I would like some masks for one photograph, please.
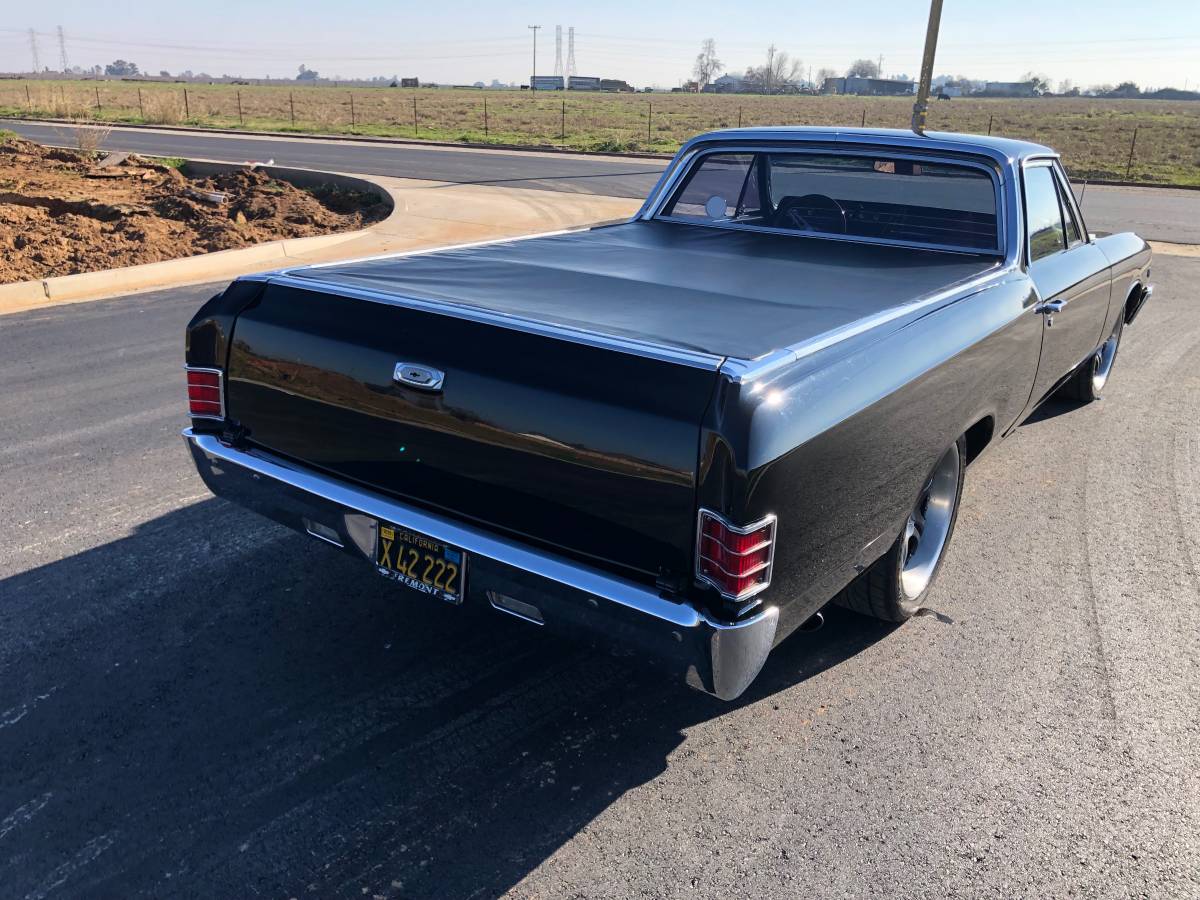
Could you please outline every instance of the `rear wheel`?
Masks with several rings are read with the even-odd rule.
[[[1082,403],[1090,403],[1100,398],[1114,366],[1124,326],[1124,315],[1122,314],[1110,336],[1091,357],[1082,364],[1060,390],[1060,396],[1067,400]]]
[[[922,489],[901,533],[886,554],[863,573],[836,598],[836,602],[856,612],[888,621],[903,622],[918,611],[939,570],[954,529],[963,486],[966,451],[965,437],[961,437],[941,457]]]

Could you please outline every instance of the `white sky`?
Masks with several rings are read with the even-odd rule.
[[[184,5],[128,0],[116,4],[78,0],[16,6],[14,0],[3,0],[8,9],[0,19],[0,71],[27,71],[32,63],[27,29],[37,30],[41,64],[59,67],[56,26],[64,27],[70,64],[90,66],[124,57],[149,72],[190,70],[251,76],[293,76],[302,62],[328,76],[414,75],[431,82],[527,81],[531,66],[532,38],[526,26],[539,23],[538,73],[553,71],[555,24],[575,25],[577,74],[624,78],[637,85],[675,85],[688,77],[701,40],[711,36],[730,72],[759,62],[770,42],[802,60],[806,67],[844,70],[855,57],[883,58],[885,74],[918,74],[928,6],[926,0],[870,0],[866,2],[797,4],[766,0],[742,5],[706,0],[683,2],[611,0],[596,3],[530,2],[386,2],[370,0],[268,2],[221,0]],[[1144,87],[1200,87],[1200,2],[1179,0],[1061,0],[1053,4],[1023,0],[1005,3],[946,0],[936,73],[1014,81],[1030,69],[1058,81],[1067,77],[1080,86],[1134,80]]]

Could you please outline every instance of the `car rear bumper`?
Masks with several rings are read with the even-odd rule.
[[[738,623],[719,622],[687,603],[673,600],[654,589],[411,506],[259,451],[241,450],[223,443],[214,435],[197,434],[189,428],[182,433],[201,477],[212,492],[279,522],[374,564],[376,538],[379,520],[406,526],[469,553],[465,602],[509,613],[555,631],[595,637],[638,651],[678,672],[689,685],[730,701],[740,695],[758,674],[775,640],[779,614],[774,606]]]

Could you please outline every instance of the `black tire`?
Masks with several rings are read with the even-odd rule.
[[[1085,362],[1080,365],[1070,378],[1056,393],[1059,398],[1073,403],[1086,404],[1099,400],[1111,374],[1119,348],[1125,322],[1123,312],[1110,336]]]
[[[966,461],[966,436],[959,438],[938,462],[922,490],[904,530],[884,555],[861,574],[835,598],[835,602],[857,613],[890,622],[902,622],[912,617],[920,608],[939,571],[954,530],[963,487]],[[929,515],[932,496],[949,500],[949,507],[936,522],[936,532],[924,533],[927,522],[934,519]],[[933,556],[923,559],[921,538],[927,536],[932,542],[927,549]],[[915,519],[920,519],[922,533],[914,539]],[[936,495],[930,493],[936,482],[938,491]],[[951,458],[953,472],[946,470]]]

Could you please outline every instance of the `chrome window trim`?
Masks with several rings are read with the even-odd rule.
[[[703,149],[695,149],[683,156],[671,177],[659,186],[643,208],[639,218],[706,227],[833,240],[849,243],[922,249],[971,255],[1008,257],[1006,210],[1004,199],[1004,181],[1000,165],[990,162],[911,149],[882,146],[832,147],[817,145],[816,141],[798,141],[791,145],[765,142],[746,147],[719,144]],[[988,175],[992,182],[996,213],[996,229],[997,247],[989,249],[972,249],[959,246],[784,229],[730,222],[705,222],[665,215],[662,210],[672,200],[687,176],[704,157],[724,153],[780,153],[865,157],[885,154],[892,158],[934,162],[978,169]]]
[[[685,350],[651,342],[592,332],[587,330],[489,310],[471,305],[415,298],[403,295],[286,274],[281,274],[270,279],[267,283],[418,310],[568,341],[573,343],[622,352],[667,362],[677,363],[716,372],[727,357],[719,355]]]
[[[757,595],[769,587],[772,579],[777,533],[777,515],[769,514],[756,522],[745,526],[734,526],[726,517],[706,507],[700,507],[696,516],[694,573],[698,582],[714,588],[722,598],[735,602],[742,602]],[[766,574],[763,581],[736,595],[725,592],[714,580],[701,572],[700,563],[702,558],[707,560],[725,573],[734,577],[738,577],[707,557],[702,557],[701,544],[703,536],[703,521],[705,516],[711,517],[728,530],[736,534],[748,534],[768,526],[772,527],[767,560],[757,568],[748,574],[757,574],[765,569]]]
[[[192,413],[190,407],[191,401],[186,392],[188,387],[185,374],[185,397],[188,402],[188,413],[190,418],[203,419],[225,422],[226,416],[225,387],[224,371],[218,368],[184,365],[185,373],[194,372],[214,374],[218,375],[218,386],[220,415],[213,415]]]
[[[1082,214],[1082,210],[1073,192],[1070,181],[1061,163],[1061,159],[1055,158],[1052,163],[1052,167],[1061,187],[1069,201],[1070,206],[1081,234],[1081,243],[1094,243]]]

